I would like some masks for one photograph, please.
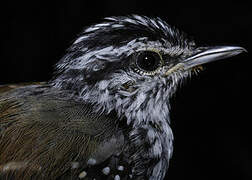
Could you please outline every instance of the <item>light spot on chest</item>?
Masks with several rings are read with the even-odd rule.
[[[86,177],[87,175],[86,171],[82,171],[79,175],[79,178],[82,179]]]
[[[110,172],[110,168],[109,167],[105,167],[102,171],[104,175],[108,175]]]
[[[87,162],[87,164],[92,166],[96,164],[96,160],[92,158],[90,158]]]

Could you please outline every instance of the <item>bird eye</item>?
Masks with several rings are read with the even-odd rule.
[[[155,71],[159,66],[160,68],[161,61],[161,57],[158,53],[151,51],[141,51],[138,55],[136,60],[136,64],[141,70],[148,71]]]

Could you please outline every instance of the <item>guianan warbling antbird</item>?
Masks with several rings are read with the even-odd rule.
[[[232,46],[199,47],[182,32],[172,27],[159,18],[150,18],[145,16],[131,15],[105,18],[103,22],[84,29],[67,51],[66,55],[56,64],[55,75],[49,82],[11,85],[1,85],[0,91],[0,179],[116,179],[139,179],[160,180],[164,179],[173,151],[173,134],[170,125],[170,105],[169,100],[182,82],[193,74],[197,74],[203,64],[236,55],[246,50],[242,47]]]

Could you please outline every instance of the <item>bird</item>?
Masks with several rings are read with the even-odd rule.
[[[149,17],[141,15],[129,15],[125,16],[113,16],[105,18],[99,23],[86,27],[82,31],[74,40],[64,55],[55,66],[54,76],[48,82],[40,82],[0,85],[0,179],[97,179],[111,179],[118,180],[137,179],[161,180],[165,178],[173,152],[173,142],[174,138],[171,126],[170,109],[170,100],[185,80],[201,72],[202,66],[208,63],[240,54],[247,51],[244,47],[236,46],[198,46],[194,40],[185,33],[170,25],[158,17]]]

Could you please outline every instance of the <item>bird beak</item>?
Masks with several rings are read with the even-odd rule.
[[[198,48],[198,53],[195,54],[191,56],[183,61],[184,69],[190,69],[201,65],[204,64],[222,59],[234,56],[239,54],[243,52],[248,52],[243,47],[235,46],[216,46],[212,47],[208,47]]]

